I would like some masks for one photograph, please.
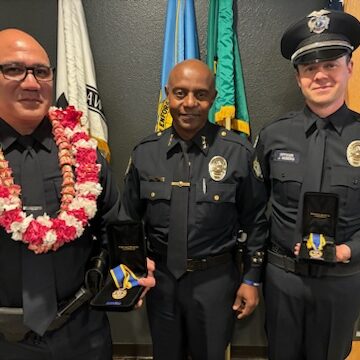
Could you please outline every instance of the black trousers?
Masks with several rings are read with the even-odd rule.
[[[64,326],[56,331],[48,332],[42,337],[37,336],[32,332],[23,341],[16,343],[11,343],[6,341],[0,336],[0,359],[3,360],[112,360],[112,344],[109,324],[105,313],[89,310],[87,306],[82,306]]]
[[[239,282],[239,274],[235,265],[232,261],[206,270],[201,270],[187,273],[177,281],[169,272],[164,264],[156,263],[156,269],[155,273],[156,287],[150,290],[147,296],[147,309],[153,345],[153,355],[155,360],[179,360],[186,359],[188,354],[191,355],[192,360],[223,360],[227,345],[231,339],[235,318],[235,313],[232,308]]]
[[[315,278],[299,276],[278,268],[271,264],[267,264],[264,290],[266,313],[266,328],[268,339],[269,360],[344,360],[351,351],[352,338],[354,326],[360,311],[360,273],[352,276]]]

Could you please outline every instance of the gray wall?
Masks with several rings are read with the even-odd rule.
[[[159,76],[161,65],[164,18],[167,0],[83,0],[97,74],[98,84],[110,131],[110,143],[112,151],[112,166],[120,187],[131,149],[142,138],[154,130],[159,89]],[[283,113],[301,107],[302,101],[294,79],[292,68],[286,60],[282,59],[279,50],[279,41],[282,33],[286,27],[299,17],[324,6],[328,0],[237,0],[237,25],[253,138],[263,125]],[[56,42],[56,0],[0,0],[0,28],[10,27],[20,27],[36,36],[50,52],[51,59],[55,64]],[[144,309],[125,314],[111,314],[114,342],[146,344],[150,342]],[[263,329],[263,308],[261,307],[251,318],[237,323],[233,343],[252,346],[265,344]],[[195,0],[202,59],[205,59],[207,16],[207,0]]]

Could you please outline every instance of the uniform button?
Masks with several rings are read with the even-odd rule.
[[[226,136],[227,135],[226,131],[222,131],[221,134],[222,136]]]
[[[358,179],[354,179],[353,181],[353,185],[354,183],[355,185],[359,183],[359,180]]]
[[[156,194],[154,193],[156,192],[151,192],[150,196],[152,197],[150,198],[154,198]]]
[[[220,197],[219,195],[214,195],[214,197],[213,197],[215,201],[217,201],[221,198]]]

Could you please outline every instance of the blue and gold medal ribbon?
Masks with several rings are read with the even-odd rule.
[[[120,265],[110,270],[110,273],[118,289],[129,289],[133,287],[135,287],[139,285],[138,281],[138,277],[132,272],[130,268],[123,264],[120,264]]]
[[[307,241],[307,248],[321,251],[326,243],[326,240],[323,234],[310,233],[309,237]]]

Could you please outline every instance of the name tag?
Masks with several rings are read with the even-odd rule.
[[[24,204],[23,209],[23,211],[40,211],[44,208],[41,206],[25,206]]]
[[[299,163],[300,156],[299,153],[288,151],[280,150],[276,150],[273,152],[273,156],[272,156],[274,161],[288,162],[293,163]]]

